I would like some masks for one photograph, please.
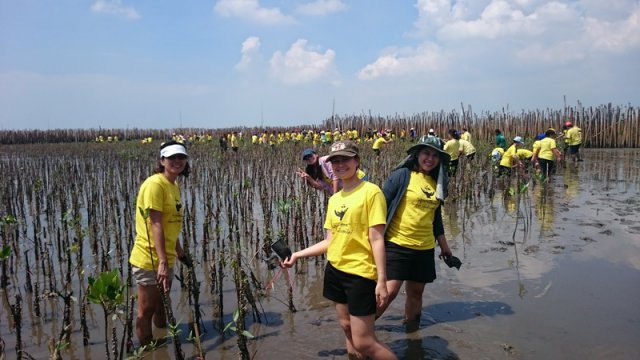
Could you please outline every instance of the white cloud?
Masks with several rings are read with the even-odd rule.
[[[491,2],[482,12],[478,19],[468,21],[462,20],[456,20],[445,25],[440,29],[439,34],[446,38],[458,39],[473,38],[481,38],[494,39],[506,36],[537,35],[541,33],[542,29],[537,25],[538,15],[534,13],[527,15],[520,10],[512,7],[507,1],[497,0]]]
[[[270,61],[272,77],[286,84],[295,85],[309,83],[328,77],[334,69],[335,52],[331,49],[326,50],[323,54],[315,51],[307,47],[307,40],[303,39],[298,39],[289,49],[285,54],[277,50],[273,55]]]
[[[446,61],[446,57],[437,45],[430,43],[424,43],[416,49],[407,49],[391,50],[386,54],[378,58],[375,62],[367,65],[357,73],[357,77],[361,80],[366,80],[373,79],[384,76],[401,76],[419,73],[426,73],[436,71],[444,68]]]
[[[296,21],[292,17],[284,15],[279,8],[265,8],[261,6],[258,0],[219,0],[214,7],[214,11],[223,16],[244,19],[253,22],[266,25],[273,25],[290,24]]]
[[[636,7],[631,13],[629,17],[621,21],[608,22],[599,20],[594,18],[587,18],[585,21],[585,27],[587,39],[595,49],[618,53],[622,53],[634,48],[640,47],[640,7]]]
[[[261,45],[260,38],[253,36],[246,38],[242,45],[241,51],[242,55],[240,62],[235,65],[235,69],[241,70],[246,68],[252,63],[254,58],[259,55],[259,50]]]
[[[516,56],[523,61],[534,62],[541,62],[549,64],[563,64],[578,60],[583,60],[590,54],[594,52],[613,53],[624,53],[640,47],[640,7],[631,10],[627,18],[620,18],[616,21],[607,21],[590,17],[584,17],[576,9],[564,8],[559,3],[551,3],[541,7],[536,13],[545,21],[540,21],[540,25],[545,28],[545,36],[534,40],[532,44],[516,52]]]
[[[322,16],[333,13],[344,11],[348,8],[344,2],[340,0],[316,0],[316,1],[300,5],[296,9],[298,13],[305,15],[312,16]]]
[[[140,16],[134,8],[130,6],[126,6],[122,5],[121,0],[97,0],[91,7],[91,11],[95,13],[109,14],[114,15],[120,16],[132,20],[136,20],[140,18]]]

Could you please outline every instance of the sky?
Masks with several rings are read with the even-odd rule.
[[[515,113],[538,109],[561,109],[565,105],[596,106],[606,104],[638,106],[640,77],[640,0],[584,0],[562,1],[524,0],[273,0],[209,0],[169,1],[147,0],[0,0],[0,129],[113,128],[215,128],[319,124],[333,115],[372,115],[391,116],[455,110],[470,106],[475,114],[506,109]]]

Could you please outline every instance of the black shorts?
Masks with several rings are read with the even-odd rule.
[[[543,159],[539,158],[539,163],[542,174],[545,176],[552,174],[554,174],[555,168],[554,163],[555,165],[555,162],[551,160]]]
[[[387,280],[407,280],[422,283],[431,283],[436,279],[435,260],[435,249],[423,250],[417,250],[404,247],[388,241],[385,242]]]
[[[475,152],[467,155],[466,154],[466,159],[470,161],[474,159],[475,156]]]
[[[569,153],[572,154],[576,154],[580,151],[579,150],[581,144],[576,144],[578,145],[569,145]]]
[[[346,273],[337,269],[328,262],[325,268],[323,296],[328,299],[337,303],[348,305],[349,314],[353,316],[368,316],[376,313],[376,297],[375,295],[376,281],[364,278],[359,276]]]

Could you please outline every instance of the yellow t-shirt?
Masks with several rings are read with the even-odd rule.
[[[372,149],[380,149],[382,145],[383,144],[388,142],[382,137],[379,137],[379,138],[375,140],[372,146]]]
[[[569,145],[577,145],[581,144],[581,129],[575,126],[567,130],[566,133],[565,142]]]
[[[513,159],[512,157],[517,154],[517,149],[515,144],[512,144],[504,153],[501,159],[500,164],[502,166],[510,168],[513,166]]]
[[[540,140],[540,149],[538,154],[538,158],[553,161],[555,160],[555,155],[552,149],[556,149],[556,140],[550,137],[543,138],[545,139]]]
[[[426,250],[435,248],[436,243],[433,231],[433,223],[436,210],[440,203],[435,196],[436,182],[432,177],[420,172],[411,171],[409,184],[405,194],[398,205],[397,209],[386,231],[386,239],[398,245],[409,248],[419,250]]]
[[[529,159],[532,157],[533,153],[533,152],[527,149],[517,149],[517,156],[522,160]]]
[[[540,148],[540,141],[542,140],[537,140],[533,142],[532,147],[532,152],[535,153],[536,151],[536,149]]]
[[[471,142],[471,136],[469,132],[467,131],[463,132],[465,133],[460,134],[460,140],[464,140],[470,142]]]
[[[445,143],[444,147],[444,151],[446,151],[450,156],[451,160],[457,160],[459,156],[460,147],[460,143],[458,140],[454,139],[450,139]]]
[[[472,143],[466,140],[461,139],[459,140],[460,146],[460,151],[466,156],[473,154],[477,151],[476,150]]]
[[[129,261],[133,265],[141,269],[154,270],[153,266],[157,268],[159,261],[155,250],[154,239],[152,238],[150,218],[144,219],[139,209],[152,209],[162,212],[162,226],[164,234],[165,246],[169,268],[173,266],[176,255],[175,249],[177,240],[182,227],[182,218],[183,212],[179,186],[168,181],[163,174],[155,174],[146,179],[140,187],[136,203],[136,237]],[[150,257],[153,256],[153,265]]]
[[[377,185],[364,181],[354,189],[348,192],[342,190],[332,196],[329,200],[324,228],[332,231],[332,239],[328,248],[327,259],[335,268],[347,273],[373,280],[377,280],[377,270],[369,238],[369,228],[377,225],[386,224],[386,203],[383,193]]]

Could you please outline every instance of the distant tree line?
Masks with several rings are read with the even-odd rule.
[[[343,130],[356,128],[361,134],[371,131],[386,129],[398,134],[403,129],[407,132],[412,126],[420,134],[425,134],[429,128],[435,129],[437,134],[444,135],[448,129],[460,129],[465,126],[477,141],[493,141],[495,129],[500,129],[507,137],[520,136],[531,138],[550,127],[561,130],[564,123],[569,120],[582,129],[583,146],[595,148],[640,148],[640,107],[614,105],[610,103],[605,105],[585,107],[579,102],[575,107],[568,106],[561,109],[548,109],[525,110],[514,112],[504,108],[500,111],[474,113],[470,106],[461,105],[460,111],[456,110],[435,112],[425,112],[411,115],[403,114],[384,116],[368,114],[336,115],[324,120],[320,124],[283,127],[240,127],[219,129],[207,128],[143,129],[114,129],[98,128],[86,129],[18,130],[0,130],[0,144],[91,142],[102,136],[116,138],[120,141],[144,139],[150,137],[154,139],[169,139],[173,134],[192,135],[212,135],[217,136],[232,131],[239,131],[246,135],[267,132],[318,130],[338,129]]]

